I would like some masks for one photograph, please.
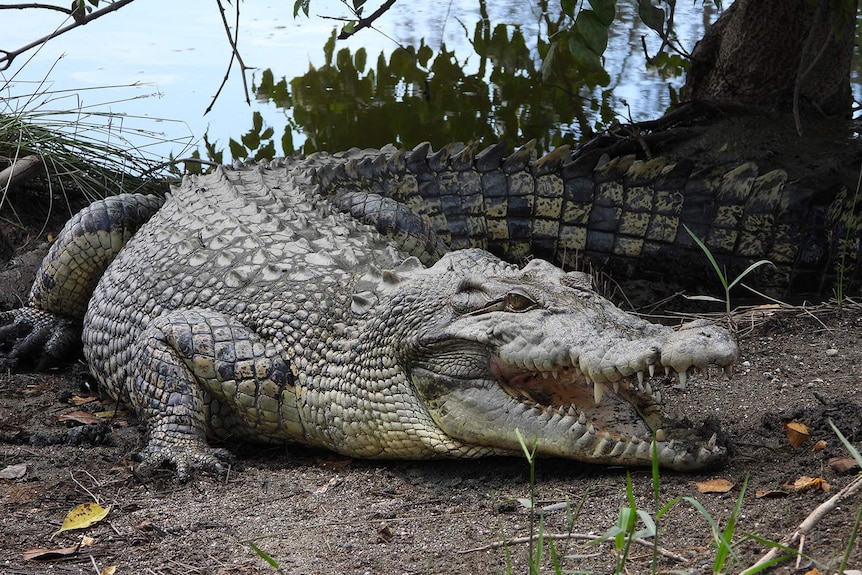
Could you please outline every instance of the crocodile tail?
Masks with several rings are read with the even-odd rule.
[[[366,193],[394,200],[427,220],[442,242],[454,249],[479,246],[515,263],[536,255],[564,266],[579,267],[584,256],[618,277],[664,281],[667,269],[682,269],[688,278],[685,285],[715,286],[715,272],[686,227],[705,244],[731,279],[759,260],[768,260],[774,265],[757,268],[755,282],[773,294],[829,290],[827,283],[835,278],[836,253],[851,254],[842,261],[855,261],[859,251],[860,225],[858,219],[843,221],[860,208],[836,201],[834,192],[827,199],[815,182],[792,181],[783,169],[767,169],[751,161],[698,169],[690,159],[675,161],[661,155],[641,160],[633,154],[610,157],[599,150],[574,153],[565,145],[537,159],[534,141],[507,155],[504,141],[480,150],[476,144],[450,144],[434,152],[426,142],[407,152],[389,147],[379,151],[357,150],[333,157],[315,173],[323,195],[334,196],[347,192]]]
[[[42,263],[30,292],[29,305],[44,311],[71,318],[83,318],[90,297],[100,277],[119,251],[142,225],[160,208],[164,199],[153,195],[131,194],[122,194],[97,201],[83,209],[70,219],[61,231]]]

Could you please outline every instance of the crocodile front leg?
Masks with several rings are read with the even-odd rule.
[[[217,312],[201,309],[170,311],[154,320],[138,339],[137,359],[131,367],[132,383],[128,398],[147,426],[148,442],[140,456],[145,462],[156,465],[166,463],[174,467],[180,480],[187,480],[194,469],[221,473],[230,454],[225,450],[208,447],[206,436],[241,438],[245,435],[285,440],[301,440],[304,436],[291,367],[280,355],[274,343],[264,339],[238,322]]]
[[[43,261],[31,290],[27,306],[0,314],[0,368],[12,368],[22,362],[31,361],[39,371],[62,361],[80,342],[80,324],[95,286],[110,263],[137,230],[159,209],[164,200],[155,196],[135,194],[122,194],[95,202],[79,212],[66,224]]]

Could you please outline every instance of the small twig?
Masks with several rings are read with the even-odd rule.
[[[62,7],[48,4],[32,3],[28,3],[26,4],[18,4],[0,5],[0,10],[19,9],[43,9],[57,11],[70,16],[72,15],[72,10]]]
[[[238,41],[240,8],[238,2],[236,2],[236,10],[235,31],[233,36],[231,33],[230,26],[227,20],[224,7],[221,0],[216,0],[226,35],[232,50],[231,57],[225,75],[210,104],[205,110],[204,115],[210,112],[215,104],[222,90],[227,83],[234,60],[237,61],[240,67],[244,93],[247,105],[250,105],[250,99],[246,76],[246,72],[247,68],[243,61],[237,45]]]
[[[509,545],[520,544],[531,542],[539,538],[539,535],[532,535],[504,540],[495,541],[485,545],[465,550],[457,551],[458,554],[465,554],[495,549]],[[585,540],[592,541],[600,539],[602,536],[596,535],[569,533],[560,534],[548,533],[544,533],[540,536],[544,539],[561,540]],[[686,563],[687,559],[664,548],[658,547],[658,553],[677,562]],[[653,549],[653,542],[646,539],[635,539],[636,543]]]
[[[94,502],[99,503],[99,498],[94,494],[79,481],[70,470],[70,476],[75,483],[84,491],[91,497]]]
[[[369,27],[380,17],[389,10],[396,0],[386,0],[382,5],[369,16],[366,18],[360,18],[352,30],[348,32],[343,29],[337,37],[338,40],[343,40],[347,39],[364,28]]]
[[[862,476],[859,476],[837,493],[816,508],[806,518],[797,528],[795,532],[783,538],[780,543],[783,548],[799,542],[798,557],[802,555],[806,535],[813,529],[816,524],[832,511],[845,499],[849,498],[862,488]],[[745,575],[756,572],[755,568],[776,558],[781,551],[779,547],[774,547],[750,567],[742,571],[740,575]]]
[[[14,59],[21,54],[35,47],[43,44],[54,38],[59,36],[73,29],[86,24],[107,14],[113,12],[134,1],[135,0],[117,0],[117,1],[107,5],[103,8],[87,14],[79,14],[79,12],[70,10],[59,10],[75,18],[75,22],[63,27],[57,29],[53,32],[42,37],[16,50],[9,51],[0,49],[0,71],[5,71],[11,66]],[[43,8],[46,6],[34,4],[32,7],[37,8]],[[9,7],[19,7],[26,8],[26,5],[17,5]]]

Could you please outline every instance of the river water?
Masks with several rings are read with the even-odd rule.
[[[426,138],[438,145],[443,137],[463,139],[505,137],[518,141],[546,131],[556,134],[544,144],[550,147],[612,121],[612,114],[637,120],[659,116],[670,103],[669,85],[679,88],[683,78],[668,78],[644,65],[642,36],[653,53],[660,42],[635,16],[629,3],[619,3],[617,10],[622,20],[614,25],[604,60],[610,83],[571,94],[563,87],[537,86],[536,77],[541,65],[536,43],[548,32],[536,2],[488,2],[488,43],[484,57],[477,54],[475,36],[483,4],[478,0],[452,0],[448,3],[400,1],[371,29],[335,46],[332,66],[327,69],[324,47],[338,23],[317,16],[345,14],[342,4],[334,0],[312,0],[312,18],[292,18],[292,1],[242,1],[239,46],[251,85],[259,86],[269,68],[276,83],[284,77],[285,91],[270,90],[246,104],[236,64],[212,111],[204,115],[225,75],[231,53],[216,5],[212,0],[142,0],[47,43],[39,51],[22,54],[0,78],[6,111],[76,109],[120,114],[107,119],[114,133],[157,155],[182,156],[201,144],[203,135],[225,150],[251,128],[255,111],[261,115],[263,135],[270,138],[277,154],[326,147],[381,145],[382,137],[410,147]],[[2,11],[4,33],[0,49],[12,50],[61,25],[57,12],[30,10]],[[706,22],[718,16],[710,3],[681,2],[674,21],[681,44],[691,51]],[[415,54],[424,45],[431,55],[426,69],[412,61],[408,67],[392,53]],[[366,94],[363,86],[382,83],[380,61],[391,76],[392,89]],[[335,86],[346,78],[360,87]],[[133,133],[132,127],[148,131],[150,138]],[[566,106],[577,109],[577,114],[567,116]],[[425,80],[409,80],[419,72]]]

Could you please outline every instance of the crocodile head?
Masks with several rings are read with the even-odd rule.
[[[539,454],[605,464],[650,465],[653,441],[661,465],[670,469],[690,470],[720,465],[727,457],[726,448],[717,443],[714,431],[693,429],[664,415],[657,381],[650,376],[675,372],[684,387],[688,370],[716,365],[728,369],[738,359],[738,347],[728,331],[699,320],[674,329],[651,323],[621,310],[592,290],[589,276],[579,272],[565,272],[544,260],[533,260],[520,269],[477,249],[450,253],[433,266],[412,275],[406,287],[428,310],[420,322],[405,322],[411,327],[401,340],[410,380],[433,421],[445,434],[465,445],[486,446],[497,452],[521,453],[516,428],[528,443],[535,440]],[[427,290],[414,290],[423,283]]]

